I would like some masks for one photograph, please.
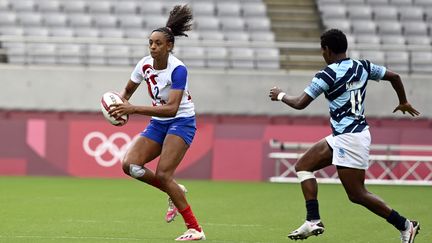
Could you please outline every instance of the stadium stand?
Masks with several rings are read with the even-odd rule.
[[[432,13],[431,7],[432,5],[431,1],[417,0],[389,0],[371,1],[337,0],[318,0],[317,3],[323,22],[325,28],[341,28],[347,33],[355,38],[355,42],[351,49],[360,52],[360,56],[366,58],[374,59],[379,63],[399,72],[408,73],[430,73],[432,70],[420,67],[423,65],[418,63],[418,55],[424,55],[426,59],[431,51],[431,25],[429,19]],[[401,58],[398,60],[393,60],[396,58]]]
[[[145,7],[137,0],[119,1],[107,0],[80,0],[76,1],[56,0],[0,0],[0,36],[3,42],[21,42],[24,49],[21,53],[9,49],[10,44],[3,45],[9,62],[17,64],[51,64],[96,65],[135,65],[136,58],[130,50],[147,43],[141,39],[147,38],[151,30],[165,25],[168,11],[179,1],[146,1]],[[270,65],[258,65],[257,55],[254,44],[258,42],[265,42],[268,49],[273,49],[272,53],[278,53],[274,35],[271,29],[271,24],[266,12],[266,5],[262,0],[214,1],[202,1],[194,0],[189,2],[193,9],[195,17],[194,30],[191,34],[193,42],[198,51],[189,52],[181,51],[177,52],[180,58],[184,58],[191,67],[250,68],[258,68],[262,67],[276,69],[280,68],[279,62],[275,63],[274,56],[270,57],[274,63]],[[223,45],[226,50],[238,47],[245,47],[246,52],[241,54],[236,51],[223,51],[216,56],[225,58],[223,64],[217,64],[220,60],[213,60],[214,56],[207,56],[207,52],[200,50],[209,47],[219,47]],[[74,56],[74,61],[62,60],[63,56],[59,53],[64,51],[65,45],[72,46],[82,45],[79,49],[82,56],[78,59]],[[46,61],[38,61],[35,52],[29,48],[41,41],[40,37],[46,37],[44,41],[49,48],[42,48]],[[240,55],[251,60],[242,60],[237,64]],[[117,46],[121,44],[126,46],[121,51]],[[179,45],[190,45],[186,42],[179,41]],[[120,61],[119,55],[129,55]]]

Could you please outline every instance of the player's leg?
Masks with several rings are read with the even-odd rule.
[[[351,168],[339,166],[337,166],[338,175],[351,202],[362,205],[374,213],[385,219],[401,232],[402,242],[412,243],[419,229],[419,223],[415,221],[410,221],[388,206],[384,201],[377,196],[369,192],[364,185],[365,175],[365,170]]]
[[[197,221],[186,199],[184,192],[174,180],[174,173],[184,156],[189,146],[182,137],[172,134],[168,134],[165,139],[156,172],[156,177],[160,182],[162,187],[167,193],[184,219],[186,226],[189,229],[184,234],[176,239],[181,241],[186,240],[198,240],[205,239],[205,235]]]
[[[143,136],[138,136],[132,143],[130,148],[126,153],[122,162],[122,168],[124,173],[136,179],[161,189],[160,184],[157,180],[155,174],[149,169],[144,167],[145,164],[151,161],[160,155],[162,148],[161,144],[153,140]]]
[[[307,214],[305,223],[297,229],[292,232],[288,235],[289,238],[294,240],[301,239],[305,239],[312,235],[317,235],[324,232],[324,226],[320,218],[318,201],[317,197],[318,193],[318,187],[317,182],[313,174],[313,172],[331,165],[332,161],[332,150],[326,139],[322,139],[306,151],[304,155],[297,161],[295,168],[299,179],[306,204]]]

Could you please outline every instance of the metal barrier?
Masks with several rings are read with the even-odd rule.
[[[432,185],[432,156],[424,155],[401,155],[401,153],[425,153],[432,154],[432,146],[396,145],[371,145],[370,166],[366,173],[366,184],[396,185]],[[273,149],[278,149],[285,152],[271,152],[268,157],[275,160],[275,176],[270,178],[270,182],[298,182],[294,166],[298,158],[302,157],[303,151],[313,145],[308,143],[285,143],[274,140],[270,140],[270,147]],[[321,170],[315,172],[318,181],[324,183],[337,183],[339,182],[336,170],[334,166],[330,166]]]

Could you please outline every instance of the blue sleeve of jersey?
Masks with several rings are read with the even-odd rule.
[[[327,91],[330,87],[330,85],[335,81],[332,78],[322,72],[318,72],[312,80],[311,84],[307,87],[305,88],[304,92],[310,96],[311,98],[315,99],[325,91]]]
[[[386,68],[382,66],[376,65],[372,63],[370,63],[370,69],[369,78],[372,80],[381,80],[384,76],[386,72]]]
[[[173,70],[171,78],[172,80],[172,89],[185,90],[187,78],[187,70],[185,66],[179,65],[181,66],[178,66]]]

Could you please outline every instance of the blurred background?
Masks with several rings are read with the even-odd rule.
[[[190,89],[198,116],[198,131],[193,144],[177,172],[178,178],[222,180],[267,181],[271,178],[295,178],[291,165],[307,146],[330,133],[327,101],[322,96],[303,111],[296,111],[281,103],[269,101],[268,94],[271,87],[277,86],[294,95],[300,94],[309,83],[315,73],[326,66],[320,54],[319,36],[325,29],[338,28],[347,33],[350,57],[367,59],[401,74],[409,100],[422,114],[418,119],[392,112],[399,102],[390,84],[370,82],[366,104],[366,113],[378,155],[393,155],[397,157],[377,157],[369,179],[407,181],[430,184],[432,180],[431,150],[432,138],[432,109],[430,100],[432,65],[432,0],[193,0],[187,1],[151,0],[0,0],[0,78],[2,85],[0,92],[0,175],[58,175],[82,177],[123,177],[120,167],[120,160],[131,139],[146,127],[149,117],[131,116],[128,124],[122,127],[114,127],[105,121],[100,110],[100,98],[105,91],[119,91],[125,86],[136,63],[144,56],[148,55],[148,37],[152,30],[165,25],[170,9],[176,4],[188,4],[193,8],[194,26],[188,38],[177,38],[173,53],[188,66]],[[146,89],[141,86],[130,101],[135,104],[151,105]],[[330,170],[323,178],[336,178]]]

